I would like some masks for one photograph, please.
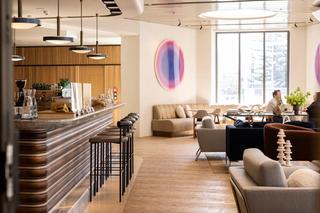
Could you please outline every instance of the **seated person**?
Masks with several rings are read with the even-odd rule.
[[[313,123],[314,124],[316,128],[320,128],[320,92],[317,92],[314,96],[314,102],[308,107],[306,111],[308,114],[309,118],[309,122]]]
[[[282,111],[281,110],[282,101],[281,96],[281,91],[279,90],[275,90],[273,93],[273,98],[269,101],[267,106],[266,108],[266,112],[273,113],[274,116],[267,118],[267,121],[272,122],[277,122],[282,123],[283,119],[281,115]]]

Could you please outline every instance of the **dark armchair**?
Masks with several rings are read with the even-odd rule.
[[[226,128],[226,154],[229,160],[231,161],[235,161],[242,160],[243,158],[243,153],[245,149],[252,148],[257,148],[263,151],[263,144],[264,146],[263,139],[263,127],[236,127],[232,125],[228,125]]]
[[[265,155],[273,159],[277,160],[277,146],[278,148],[277,139],[278,141],[277,135],[280,129],[284,129],[286,136],[285,140],[290,140],[292,145],[292,155],[293,160],[309,160],[307,161],[316,160],[320,160],[320,133],[308,128],[301,127],[285,124],[272,123],[265,125],[264,130],[264,151]]]

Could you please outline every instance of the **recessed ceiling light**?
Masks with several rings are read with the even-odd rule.
[[[199,17],[204,18],[222,19],[233,20],[252,19],[262,19],[272,17],[276,15],[277,13],[273,11],[265,10],[240,9],[238,10],[221,10],[205,12],[200,14]]]

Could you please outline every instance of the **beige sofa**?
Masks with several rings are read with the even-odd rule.
[[[189,105],[193,109],[202,109],[207,110],[211,112],[218,108],[222,109],[221,110],[221,115],[231,108],[237,108],[237,105],[219,105],[197,104],[163,104],[159,105],[153,105],[153,119],[151,125],[152,130],[154,136],[169,136],[188,135],[192,135],[193,126],[193,122],[192,118],[177,118],[176,111],[177,106],[181,105],[182,106]]]
[[[257,149],[247,149],[244,153],[244,167],[230,167],[229,170],[231,178],[231,183],[239,213],[282,213],[286,212],[295,213],[299,213],[303,212],[314,213],[320,212],[320,188],[316,187],[289,187],[287,184],[287,178],[296,170],[302,167],[281,167],[279,163],[263,155],[261,151]]]

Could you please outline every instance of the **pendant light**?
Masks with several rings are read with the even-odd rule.
[[[80,7],[81,14],[80,18],[81,22],[80,39],[80,45],[72,47],[69,48],[70,51],[80,54],[83,54],[91,52],[93,49],[93,48],[86,46],[83,45],[83,0],[80,0],[80,5],[81,9]]]
[[[54,44],[60,45],[70,43],[74,41],[74,38],[72,37],[64,36],[60,36],[60,4],[60,0],[57,0],[57,8],[58,13],[57,18],[57,36],[45,36],[43,37],[43,41],[48,42]]]
[[[25,60],[25,57],[20,55],[17,55],[16,49],[16,45],[15,40],[16,42],[15,34],[15,30],[13,30],[13,54],[11,60],[14,62],[22,61]]]
[[[13,30],[13,54],[11,60],[14,62],[22,61],[25,60],[25,57],[20,55],[17,55],[16,49],[16,45],[15,40],[16,42],[15,34],[15,30]]]
[[[95,50],[96,49],[95,53],[87,55],[88,58],[96,60],[99,60],[107,58],[107,55],[102,53],[98,53],[98,14],[96,14],[96,46]]]
[[[28,18],[22,17],[22,0],[18,0],[18,17],[13,17],[12,19],[12,23],[11,25],[13,29],[30,29],[36,27],[41,26],[40,21],[39,19],[32,18]]]

